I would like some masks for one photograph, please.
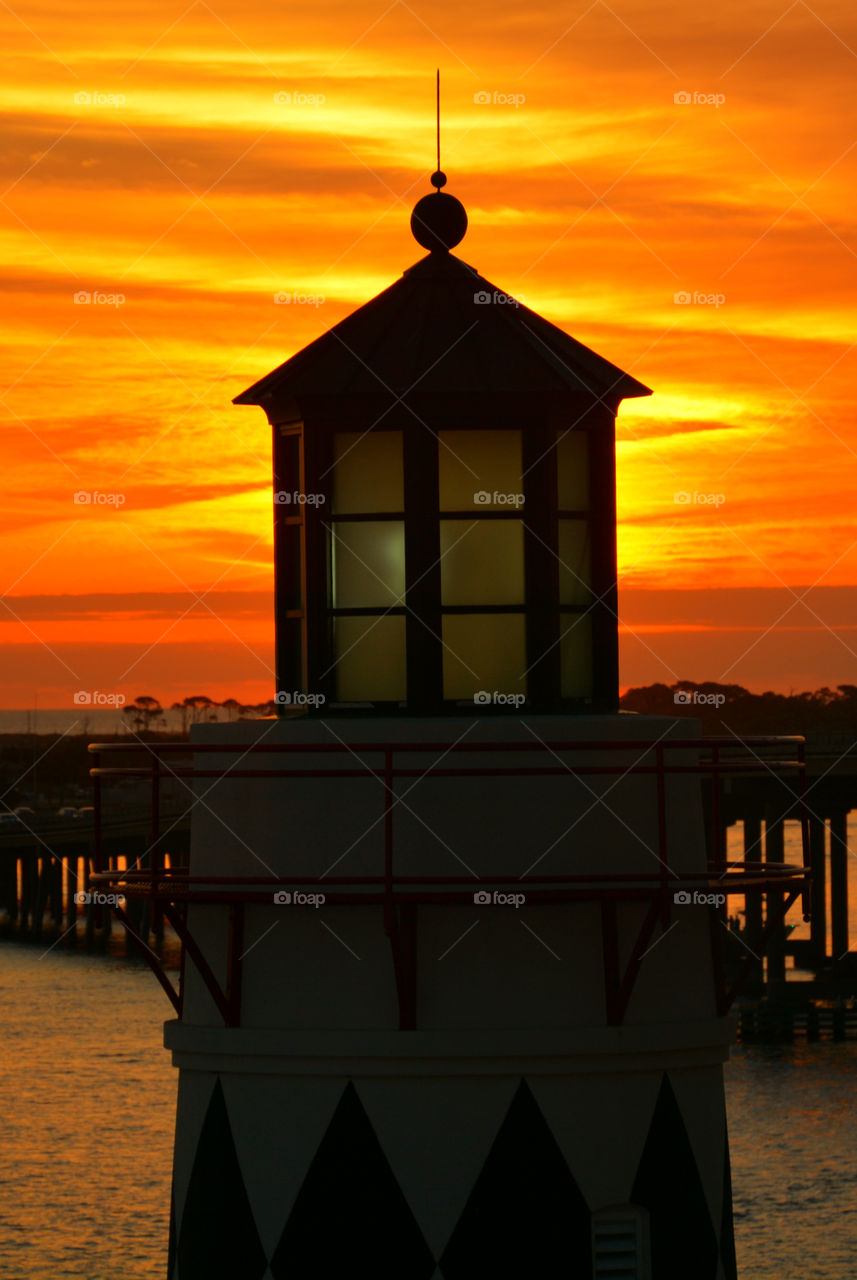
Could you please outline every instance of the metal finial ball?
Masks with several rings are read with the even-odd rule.
[[[431,176],[430,181],[433,186],[438,190],[445,186],[447,182],[446,174],[438,169]]]
[[[467,228],[467,215],[463,206],[455,197],[437,190],[420,199],[414,209],[411,218],[411,231],[418,243],[433,252],[449,251],[462,240]]]

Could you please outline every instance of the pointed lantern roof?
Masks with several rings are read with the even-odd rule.
[[[417,202],[411,222],[415,238],[431,251],[398,280],[238,396],[234,404],[263,406],[272,422],[281,417],[282,407],[347,397],[352,401],[361,397],[460,396],[464,402],[476,398],[556,396],[599,401],[614,412],[620,399],[650,395],[650,389],[504,292],[448,250],[461,240],[468,221],[462,205],[453,197],[439,190],[446,178],[438,172],[431,178],[438,190]]]

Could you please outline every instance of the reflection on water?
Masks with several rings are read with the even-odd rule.
[[[0,1015],[2,1022],[0,1085],[4,1121],[0,1151],[0,1280],[163,1280],[166,1270],[171,1160],[177,1075],[161,1045],[161,1026],[172,1010],[148,970],[117,961],[6,943],[0,949]],[[726,1072],[740,1280],[850,1280],[857,1249],[857,1043],[779,1046],[752,1045],[736,1049]]]
[[[166,1272],[172,1145],[177,1075],[161,1045],[161,1027],[171,1007],[148,969],[115,960],[54,951],[43,956],[37,947],[4,943],[0,949],[0,1013],[2,1033],[0,1060],[0,1096],[4,1123],[0,1151],[0,1277],[4,1280],[163,1280]]]
[[[846,1280],[855,1274],[857,1251],[857,1042],[756,1046],[734,1048],[726,1076],[739,1274],[742,1280]]]

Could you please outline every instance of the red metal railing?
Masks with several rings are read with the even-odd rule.
[[[402,1028],[415,1026],[415,937],[416,907],[470,902],[475,888],[527,885],[527,903],[599,902],[601,907],[604,972],[608,1023],[621,1023],[643,958],[658,922],[668,927],[676,893],[702,888],[725,895],[767,892],[768,908],[760,944],[762,948],[800,895],[806,920],[810,912],[809,827],[804,799],[806,770],[803,737],[756,736],[645,741],[406,742],[203,744],[130,742],[90,745],[95,794],[95,842],[92,882],[130,898],[148,897],[156,920],[161,912],[182,942],[182,976],[187,955],[191,957],[228,1026],[240,1021],[241,960],[245,906],[271,902],[274,890],[307,886],[323,887],[329,905],[380,906],[393,953]],[[644,775],[656,777],[658,871],[651,873],[553,875],[397,876],[394,857],[395,782],[400,779],[488,777],[563,777]],[[378,876],[228,877],[194,876],[184,869],[164,870],[160,795],[163,779],[364,778],[383,787],[383,870]],[[802,825],[802,866],[758,861],[726,861],[720,801],[721,779],[731,774],[765,774],[781,779],[782,773],[794,773],[791,810]],[[121,872],[103,870],[102,780],[149,778],[152,798],[152,836],[147,869]],[[666,778],[682,774],[709,775],[712,856],[706,872],[679,875],[669,863]],[[187,925],[187,912],[191,903],[229,906],[226,986],[221,988]],[[725,905],[709,908],[718,1011],[725,1013],[753,968],[753,954],[727,989],[720,952],[726,913]],[[617,910],[619,901],[646,902],[648,907],[623,972],[620,962]],[[177,992],[148,944],[137,934],[125,911],[117,905],[111,909],[136,941],[181,1017],[183,979]],[[547,756],[549,760],[532,766],[473,763],[468,756]],[[248,757],[275,754],[304,758],[296,765],[273,768],[241,767]],[[103,755],[115,753],[148,757],[142,766],[105,766]],[[238,757],[233,764],[221,769],[199,767],[199,759],[221,754]],[[411,762],[426,753],[455,763],[420,768]],[[630,764],[597,760],[597,754],[621,752],[635,756]],[[324,767],[324,757],[353,758],[357,766]],[[695,764],[667,758],[676,751],[699,753]],[[193,755],[193,765],[173,767],[169,760]],[[560,753],[585,757],[580,765],[562,759]]]

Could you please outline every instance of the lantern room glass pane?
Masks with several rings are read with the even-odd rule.
[[[559,600],[561,604],[584,605],[591,601],[591,551],[589,522],[584,520],[560,519],[557,524],[559,569]]]
[[[300,618],[282,619],[278,626],[277,673],[277,692],[293,694],[305,691],[303,653],[303,624]],[[278,707],[278,712],[282,715],[284,707],[281,703]]]
[[[275,501],[296,503],[302,491],[300,460],[300,452],[301,438],[299,433],[278,428],[281,436],[275,447],[275,489],[277,494],[289,494],[287,499],[275,497]]]
[[[479,520],[440,520],[442,605],[524,604],[524,550],[523,525],[521,521]]]
[[[277,594],[282,608],[291,611],[301,610],[302,606],[301,576],[302,570],[302,526],[298,524],[289,524],[284,526],[280,534],[280,555],[277,565]]]
[[[369,431],[365,433],[340,432],[334,433],[332,480],[332,510],[334,514],[352,514],[398,512],[404,511],[404,490],[402,433],[398,431]]]
[[[558,509],[571,511],[588,510],[590,506],[589,485],[589,454],[587,433],[579,428],[574,428],[557,433],[556,456],[557,468]]]
[[[587,614],[577,615],[565,614],[560,616],[561,637],[560,641],[561,697],[570,699],[591,698],[593,689],[592,656],[592,636],[591,617]]]
[[[526,695],[526,648],[525,617],[520,614],[446,615],[442,621],[442,634],[444,643],[443,666],[444,698],[450,700],[475,699],[478,693],[487,693],[493,702],[493,695]],[[479,699],[480,704],[487,700]]]
[[[349,702],[378,701],[403,701],[406,697],[406,636],[404,615],[364,617],[338,617],[334,619],[334,647],[337,700]]]
[[[355,608],[388,606],[402,603],[405,591],[404,523],[400,521],[339,522],[333,525],[330,539],[332,568],[333,608]]]
[[[482,510],[506,510],[523,509],[523,497],[521,446],[521,432],[517,430],[443,430],[438,432],[439,501],[441,511],[466,511],[475,507]],[[514,504],[508,500],[516,495],[521,499]]]

